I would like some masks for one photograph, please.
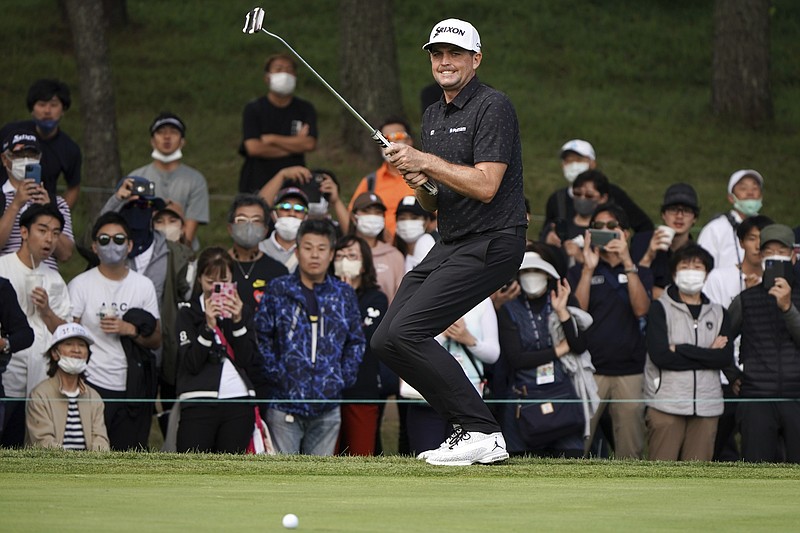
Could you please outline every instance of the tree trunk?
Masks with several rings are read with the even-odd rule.
[[[122,175],[118,145],[113,87],[109,57],[109,49],[102,0],[65,0],[74,45],[80,89],[80,107],[83,132],[82,148],[83,154],[83,184],[96,187],[108,187],[115,184]],[[108,197],[107,193],[84,193],[80,202],[86,205],[89,218],[93,220]]]
[[[383,120],[391,116],[403,116],[399,79],[399,72],[394,34],[392,0],[340,0],[339,9],[340,20],[341,80],[341,94],[374,128],[378,128]],[[367,159],[376,162],[380,161],[380,153],[366,128],[344,108],[341,134],[346,147]]]
[[[769,77],[770,63],[769,12],[771,0],[716,0],[714,10],[714,32],[712,78],[712,107],[715,114],[731,118],[749,127],[755,127],[774,118]]]

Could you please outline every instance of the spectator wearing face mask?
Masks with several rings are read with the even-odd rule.
[[[294,59],[285,52],[269,56],[264,67],[264,81],[268,89],[268,94],[248,103],[243,111],[243,141],[239,151],[245,159],[240,175],[239,192],[257,193],[268,179],[284,168],[294,166],[305,166],[305,153],[315,150],[318,136],[316,110],[312,104],[293,95],[295,89],[297,65]]]
[[[437,241],[427,230],[430,223],[433,218],[433,214],[423,209],[413,194],[402,198],[396,208],[396,231],[394,245],[405,257],[405,273],[411,270],[420,263]]]
[[[713,456],[718,420],[724,409],[719,369],[731,367],[733,360],[733,342],[729,338],[730,321],[727,312],[721,305],[713,303],[701,292],[708,274],[713,269],[713,258],[697,244],[690,243],[675,251],[670,260],[672,283],[650,307],[646,337],[648,354],[645,365],[645,386],[648,459],[669,461],[684,460],[710,461]]]
[[[293,273],[297,266],[297,258],[295,253],[297,232],[301,224],[308,217],[308,198],[303,191],[295,187],[289,187],[280,190],[275,197],[271,213],[274,230],[269,237],[259,243],[259,249],[269,256],[285,266],[289,273]]]
[[[132,405],[122,400],[131,397],[139,397],[132,387],[139,384],[128,379],[130,371],[139,370],[128,364],[128,354],[131,349],[153,350],[160,347],[162,335],[156,290],[151,279],[129,268],[128,257],[134,246],[127,221],[119,213],[109,212],[99,216],[92,229],[93,250],[99,259],[99,265],[75,277],[68,285],[74,321],[83,325],[95,340],[95,349],[87,370],[87,380],[106,402],[105,407],[105,423],[112,449],[121,450],[147,448],[153,408],[148,402]],[[142,357],[150,352],[141,352]],[[138,319],[146,315],[146,320]]]
[[[32,119],[6,124],[0,131],[0,139],[5,139],[11,132],[19,130],[35,134],[41,145],[42,184],[51,200],[57,197],[57,184],[59,176],[63,176],[66,183],[66,190],[63,195],[64,200],[70,209],[76,205],[80,189],[82,156],[80,147],[60,128],[60,123],[66,111],[71,107],[71,97],[69,87],[62,81],[55,79],[38,79],[30,87],[27,94],[26,103]],[[9,173],[6,168],[0,168],[0,183],[4,183]]]
[[[584,172],[597,168],[597,162],[594,148],[589,142],[579,139],[574,139],[567,142],[561,147],[560,154],[562,172],[569,185],[554,192],[547,200],[545,218],[540,239],[545,241],[549,232],[557,228],[560,221],[568,221],[572,219],[575,213],[574,203],[570,201],[573,197],[573,184],[577,177]],[[608,201],[616,203],[625,211],[630,221],[631,227],[635,232],[652,231],[653,225],[646,213],[633,201],[623,189],[609,182]]]
[[[79,324],[66,323],[57,327],[45,355],[48,367],[47,374],[49,378],[38,385],[32,392],[26,407],[26,422],[27,426],[26,441],[29,446],[72,450],[109,451],[109,443],[104,418],[104,405],[101,397],[85,380],[85,374],[91,353],[90,346],[95,343],[88,331]]]
[[[743,169],[735,172],[730,176],[727,189],[728,201],[732,204],[732,208],[729,212],[715,216],[705,225],[699,235],[697,242],[711,254],[718,268],[726,268],[732,266],[738,266],[742,263],[744,252],[736,233],[738,226],[745,218],[757,215],[761,211],[764,180],[763,176],[757,171],[750,169]]]
[[[209,223],[209,195],[206,179],[199,171],[183,163],[182,149],[186,143],[185,135],[186,131],[185,123],[175,114],[168,112],[162,112],[153,121],[149,129],[152,149],[151,157],[153,161],[148,165],[135,169],[128,176],[141,176],[155,184],[155,193],[158,197],[178,203],[185,211],[183,235],[196,251],[200,247],[196,238],[198,227]]]
[[[180,204],[169,199],[163,207],[155,211],[153,217],[153,226],[154,230],[161,232],[169,242],[179,242],[185,245],[191,245],[187,241],[184,232],[184,212]]]
[[[363,193],[354,199],[349,234],[355,235],[363,239],[369,244],[372,251],[379,287],[387,296],[390,304],[398,288],[405,272],[403,255],[397,248],[383,241],[383,234],[385,227],[386,206],[380,197],[373,193]]]

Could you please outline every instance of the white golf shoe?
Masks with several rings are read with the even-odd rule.
[[[426,460],[427,464],[450,466],[466,466],[477,463],[484,464],[490,464],[506,460],[509,456],[504,438],[501,432],[488,433],[472,432],[457,428],[451,437],[437,449],[424,452],[417,457]]]

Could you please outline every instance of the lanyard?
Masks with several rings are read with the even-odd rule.
[[[548,294],[543,311],[544,314],[537,318],[530,305],[529,300],[525,297],[525,306],[528,312],[537,348],[541,349],[542,344],[541,343],[542,335],[539,330],[539,326],[541,322],[541,316],[547,321],[552,311],[552,308],[549,295]],[[544,336],[547,348],[552,347],[552,340],[549,333]]]

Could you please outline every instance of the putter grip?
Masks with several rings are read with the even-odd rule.
[[[383,136],[379,130],[374,130],[372,138],[377,144],[383,148],[386,148],[390,146],[389,141]],[[438,193],[438,188],[435,183],[428,181],[422,185],[430,196],[436,196]]]

